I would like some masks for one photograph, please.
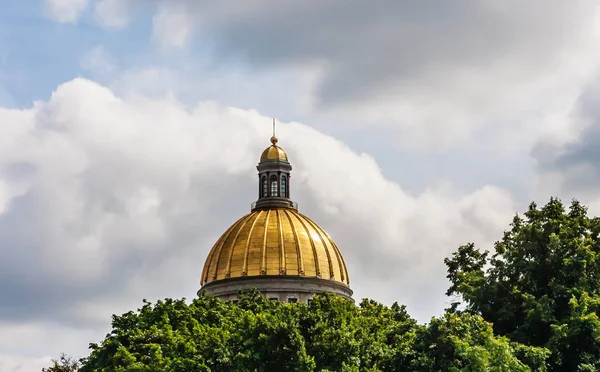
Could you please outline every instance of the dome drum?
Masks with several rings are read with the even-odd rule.
[[[243,291],[253,289],[257,289],[269,299],[276,300],[283,302],[301,302],[305,303],[312,298],[314,294],[325,292],[333,293],[349,300],[353,301],[352,297],[353,292],[348,286],[334,281],[318,278],[312,278],[292,276],[261,276],[255,277],[234,278],[217,281],[207,284],[198,291],[198,295],[202,296],[203,292],[225,300],[236,300],[238,291]]]

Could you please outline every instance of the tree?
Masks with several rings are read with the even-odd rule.
[[[281,371],[312,370],[314,363],[306,353],[302,339],[297,330],[297,326],[290,322],[291,317],[284,318],[292,309],[284,309],[278,304],[270,302],[261,296],[251,294],[242,298],[239,306],[210,297],[197,298],[188,306],[184,300],[171,300],[159,301],[154,305],[148,302],[137,312],[129,312],[121,316],[113,316],[113,330],[100,345],[91,344],[92,354],[84,361],[81,371],[92,371],[106,369],[117,371],[154,371],[158,370],[181,371],[243,371],[252,370],[265,371],[272,370],[273,366],[282,367]]]
[[[537,371],[545,371],[545,360],[549,351],[543,348],[528,347],[510,342],[508,338],[494,336],[491,324],[486,322],[479,316],[466,313],[460,314],[447,313],[442,317],[431,321],[429,325],[420,332],[414,346],[415,356],[406,366],[406,370],[417,371],[437,371],[441,372],[462,371],[500,371],[523,372],[532,370]]]
[[[80,371],[273,371],[459,371],[486,371],[495,370],[528,371],[530,366],[543,366],[544,356],[538,349],[510,343],[506,338],[494,336],[490,325],[478,317],[465,314],[450,314],[432,321],[428,326],[419,325],[407,313],[405,307],[394,304],[388,307],[371,300],[363,300],[359,306],[337,296],[325,293],[314,297],[310,304],[284,304],[267,299],[256,290],[246,293],[241,293],[237,305],[208,296],[197,299],[188,304],[183,300],[166,299],[153,304],[145,301],[140,309],[113,317],[112,330],[100,344],[90,344],[91,354],[82,360]],[[521,354],[533,356],[530,363],[522,361]]]
[[[493,255],[487,251],[481,252],[472,244],[461,246],[450,258],[445,260],[451,285],[447,292],[449,296],[460,296],[465,306],[464,312],[481,315],[486,321],[493,323],[494,331],[522,344],[548,348],[551,352],[548,363],[550,371],[600,371],[600,325],[597,314],[600,302],[600,219],[587,217],[587,208],[576,201],[572,202],[568,211],[558,199],[552,198],[544,207],[540,208],[533,202],[523,217],[516,215],[501,240],[495,243]],[[450,310],[457,311],[461,302],[455,302]]]
[[[61,354],[60,358],[57,360],[55,359],[51,360],[52,366],[42,369],[42,372],[77,372],[81,362],[65,354]]]

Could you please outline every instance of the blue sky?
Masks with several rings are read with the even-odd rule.
[[[103,45],[110,53],[119,56],[119,63],[126,65],[143,63],[144,55],[153,54],[149,36],[152,25],[150,17],[137,17],[127,29],[107,31],[94,22],[91,11],[84,12],[76,23],[60,23],[49,17],[42,1],[34,0],[30,1],[8,0],[8,6],[3,6],[3,11],[0,15],[0,40],[2,52],[1,61],[2,81],[5,91],[9,94],[12,105],[16,107],[29,107],[34,100],[48,99],[50,94],[58,84],[84,74],[80,66],[80,60],[85,53],[98,45]],[[153,62],[160,62],[160,56],[153,55]]]
[[[334,237],[347,262],[356,298],[369,297],[385,303],[402,302],[420,322],[439,314],[447,304],[443,258],[467,241],[489,250],[515,214],[533,200],[543,203],[553,194],[567,201],[574,197],[589,205],[591,213],[600,213],[597,92],[600,61],[598,7],[594,1],[563,2],[558,0],[458,1],[452,3],[399,1],[348,4],[337,0],[317,5],[299,1],[275,3],[258,0],[244,3],[179,0],[9,0],[0,13],[0,311],[0,370],[36,371],[61,352],[84,357],[88,343],[99,341],[108,330],[110,315],[138,307],[142,298],[194,297],[205,256],[218,236],[248,209],[255,196],[255,166],[262,149],[269,144],[271,117],[279,119],[278,136],[293,165],[292,198]]]

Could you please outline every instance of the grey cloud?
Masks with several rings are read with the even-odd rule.
[[[594,30],[596,2],[589,0],[572,1],[462,0],[451,2],[418,1],[350,2],[335,1],[319,4],[290,1],[276,4],[260,0],[237,3],[179,0],[123,0],[130,17],[155,13],[153,34],[161,46],[169,43],[190,48],[184,55],[195,55],[193,64],[175,52],[176,71],[153,68],[141,69],[121,63],[127,77],[116,85],[137,85],[153,91],[159,85],[160,94],[172,90],[181,98],[217,100],[222,103],[269,112],[280,118],[295,118],[352,141],[348,133],[353,130],[362,136],[376,128],[384,129],[403,148],[423,148],[440,150],[477,135],[476,129],[508,120],[517,126],[535,126],[528,117],[532,112],[560,110],[560,102],[570,100],[584,80],[585,71],[592,68],[597,35]]]
[[[530,79],[559,60],[567,50],[590,32],[594,2],[535,1],[524,3],[520,1],[475,1],[465,0],[449,2],[429,1],[358,2],[332,1],[320,4],[297,2],[277,3],[258,1],[232,5],[179,1],[180,6],[189,7],[199,18],[200,35],[215,40],[212,46],[217,58],[216,63],[243,61],[258,69],[268,69],[276,66],[321,63],[325,66],[325,74],[318,88],[318,98],[324,105],[370,100],[391,89],[414,94],[437,89],[462,90],[464,84],[473,84],[467,79],[461,83],[463,75],[494,74],[508,70],[510,78]]]
[[[532,150],[532,155],[537,163],[538,169],[542,174],[554,172],[559,178],[555,180],[556,193],[561,193],[568,196],[588,200],[600,196],[597,191],[597,186],[600,181],[600,86],[600,80],[596,80],[587,86],[575,103],[572,110],[565,120],[573,121],[572,127],[574,131],[579,131],[575,136],[575,140],[568,140],[561,143],[555,143],[545,140],[540,140]]]
[[[90,326],[90,319],[84,314],[73,314],[71,309],[82,303],[123,298],[131,294],[130,282],[134,276],[149,283],[136,292],[135,306],[145,297],[194,297],[203,263],[214,238],[239,216],[248,212],[254,196],[254,178],[247,175],[195,172],[190,174],[189,184],[180,196],[173,190],[161,190],[162,201],[159,212],[164,235],[161,239],[146,238],[148,221],[142,217],[129,217],[125,198],[136,198],[131,191],[123,194],[123,190],[144,181],[142,175],[133,168],[143,165],[130,163],[123,157],[121,167],[116,166],[115,159],[107,156],[94,158],[80,176],[82,196],[72,195],[86,203],[76,221],[69,221],[68,226],[51,222],[61,217],[61,205],[48,202],[48,190],[30,189],[28,193],[13,199],[7,212],[0,216],[0,239],[3,243],[0,252],[10,257],[0,262],[0,319],[16,321],[42,321],[50,319],[72,325]],[[102,251],[107,255],[99,255],[97,263],[82,259],[86,252],[70,246],[95,230],[108,215],[123,220],[123,230],[115,229],[99,236]],[[164,266],[164,261],[191,262],[196,269],[181,279],[180,273],[172,273],[176,268]],[[85,274],[69,273],[81,266],[103,265],[101,273],[92,280],[84,280]],[[172,278],[167,291],[155,282],[157,275]],[[123,311],[128,311],[129,302],[118,307]],[[14,175],[14,166],[10,166],[6,176]],[[55,256],[49,261],[44,257]],[[173,293],[173,286],[180,288]],[[255,163],[252,158],[247,164]]]
[[[597,38],[594,30],[596,4],[593,0],[563,1],[528,1],[462,0],[451,2],[418,1],[350,2],[334,1],[318,4],[290,1],[276,4],[260,0],[237,3],[179,0],[168,1],[157,0],[150,2],[155,13],[153,35],[160,44],[184,45],[201,55],[199,65],[185,75],[201,76],[196,84],[203,97],[242,107],[252,107],[284,117],[301,119],[337,135],[349,128],[365,133],[375,127],[383,128],[403,148],[443,149],[476,135],[476,129],[510,118],[513,123],[533,112],[557,110],[558,102],[571,99],[573,90],[578,90],[585,71],[591,68]],[[229,79],[237,73],[253,83],[239,88]],[[149,3],[130,0],[132,15]],[[214,89],[206,89],[212,77],[219,76]],[[268,76],[280,84],[265,85]],[[528,120],[522,126],[535,125]],[[240,94],[245,89],[252,93]]]
[[[253,177],[235,172],[230,166],[228,174],[206,171],[212,160],[203,158],[193,159],[197,154],[191,153],[186,165],[191,170],[185,173],[145,166],[140,160],[152,154],[140,144],[130,143],[119,149],[112,148],[110,143],[85,144],[85,139],[78,136],[78,132],[93,124],[85,120],[64,122],[66,109],[62,100],[58,98],[43,106],[45,110],[37,115],[31,136],[40,140],[36,145],[49,151],[40,157],[30,154],[40,150],[31,146],[19,149],[21,157],[33,157],[30,162],[11,162],[10,147],[5,148],[4,161],[0,163],[0,183],[29,182],[26,193],[13,197],[0,217],[0,294],[0,320],[50,320],[87,326],[84,313],[78,317],[69,311],[76,305],[104,298],[121,298],[130,294],[130,280],[140,272],[151,283],[155,275],[165,275],[163,264],[167,259],[192,260],[199,271],[210,246],[204,239],[213,237],[233,215],[249,209],[253,187]],[[155,216],[133,215],[131,203],[146,184],[157,191],[160,204]],[[179,286],[189,289],[176,295],[194,297],[200,272],[191,272],[196,277]],[[157,296],[152,284],[138,291],[139,298]],[[79,148],[77,152],[60,154],[65,144],[70,148]],[[85,159],[83,169],[74,169],[80,159]],[[141,159],[126,153],[130,150],[141,153]],[[247,159],[249,171],[256,159]],[[226,160],[215,158],[214,165]],[[98,245],[85,245],[86,239]],[[79,84],[78,88],[85,88],[85,84]]]

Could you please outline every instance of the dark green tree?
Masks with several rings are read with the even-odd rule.
[[[113,330],[100,345],[91,343],[92,354],[84,361],[81,371],[111,370],[118,371],[241,371],[308,371],[314,369],[314,362],[306,353],[304,342],[292,317],[287,315],[295,310],[291,306],[284,307],[253,292],[243,297],[239,306],[210,297],[197,298],[189,305],[183,300],[171,300],[159,301],[154,305],[146,301],[139,311],[113,317]]]
[[[488,323],[475,316],[452,314],[432,321],[428,326],[419,325],[409,316],[404,307],[397,304],[388,307],[370,300],[363,300],[359,306],[337,296],[326,294],[315,296],[310,304],[285,304],[268,300],[257,291],[241,294],[237,305],[208,296],[197,299],[188,304],[183,300],[163,300],[153,304],[145,301],[141,309],[113,317],[112,330],[100,344],[91,344],[89,357],[82,359],[81,371],[282,371],[478,371],[503,370],[528,371],[528,366],[543,366],[544,358],[539,350],[521,345],[510,345],[507,339],[494,336]],[[532,356],[530,363],[523,363],[519,358],[522,353]]]
[[[586,207],[574,200],[567,211],[558,199],[553,198],[541,209],[533,202],[521,218],[518,214],[500,241],[496,242],[493,253],[479,251],[472,243],[462,246],[450,258],[445,260],[451,285],[446,295],[460,297],[466,312],[480,315],[493,324],[496,333],[507,336],[514,342],[548,348],[551,352],[548,363],[549,371],[600,371],[600,328],[597,313],[600,302],[600,219],[588,217]],[[451,311],[458,311],[461,302],[453,303]]]

